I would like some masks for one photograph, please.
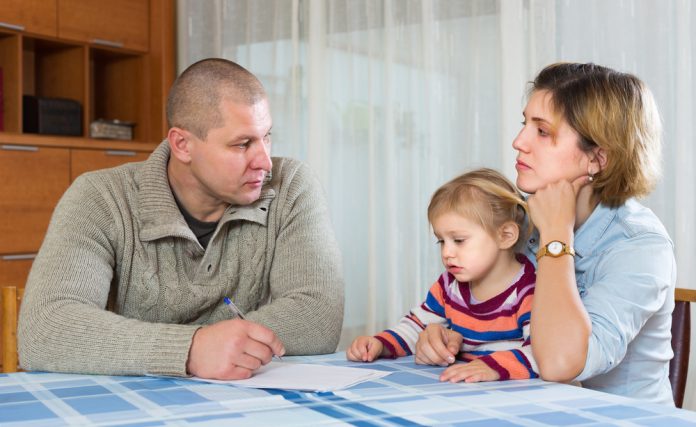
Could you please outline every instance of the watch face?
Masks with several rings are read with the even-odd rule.
[[[562,243],[558,241],[553,241],[548,244],[547,249],[550,254],[556,256],[560,254],[561,254],[563,247]]]

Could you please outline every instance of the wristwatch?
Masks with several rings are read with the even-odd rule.
[[[538,260],[542,257],[547,255],[556,258],[566,254],[573,256],[575,256],[575,250],[570,246],[562,242],[557,240],[553,240],[544,246],[540,248],[536,255],[536,259]]]

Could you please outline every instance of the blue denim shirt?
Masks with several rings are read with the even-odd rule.
[[[600,204],[582,226],[576,231],[574,240],[576,281],[580,296],[591,320],[592,328],[585,367],[577,378],[586,388],[667,404],[674,405],[668,375],[670,361],[673,355],[671,347],[671,316],[674,306],[674,290],[676,278],[676,264],[673,251],[673,244],[663,225],[651,210],[632,199],[617,208],[609,208]],[[535,253],[538,249],[538,234],[530,238],[526,249],[528,257],[536,263]]]

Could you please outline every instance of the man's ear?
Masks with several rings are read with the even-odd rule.
[[[511,221],[508,221],[498,228],[498,243],[500,249],[509,249],[514,246],[517,242],[519,237],[519,226],[515,223]]]
[[[189,132],[177,127],[173,127],[169,129],[167,136],[172,156],[182,163],[187,164],[191,161],[190,146],[190,141],[193,136]]]

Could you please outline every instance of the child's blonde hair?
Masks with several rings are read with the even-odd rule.
[[[487,168],[482,168],[468,172],[453,179],[439,188],[432,196],[428,209],[428,219],[431,224],[439,216],[448,212],[454,212],[481,225],[491,236],[495,236],[498,229],[507,222],[513,222],[518,226],[520,235],[514,249],[519,250],[522,242],[526,241],[532,230],[531,220],[528,221],[528,212],[527,205],[522,195],[512,183],[497,171]]]

